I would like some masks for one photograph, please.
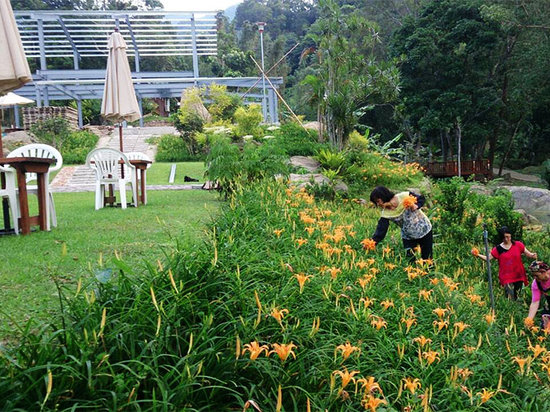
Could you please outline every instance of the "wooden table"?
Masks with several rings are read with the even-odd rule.
[[[54,163],[56,159],[47,158],[25,157],[14,157],[12,158],[0,158],[0,164],[12,166],[16,171],[19,193],[19,202],[20,210],[19,227],[23,235],[29,234],[31,225],[39,225],[41,230],[47,230],[48,207],[47,204],[47,187],[48,189],[47,175],[50,165]],[[35,216],[30,216],[29,211],[26,177],[25,173],[37,173],[38,204],[39,214]]]
[[[136,204],[139,204],[140,200],[143,205],[147,204],[146,183],[146,170],[153,161],[140,159],[136,159],[134,160],[128,160],[132,165],[136,167],[136,190],[138,194]]]

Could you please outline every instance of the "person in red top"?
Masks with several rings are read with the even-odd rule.
[[[522,254],[533,259],[537,259],[537,254],[529,251],[522,242],[512,240],[512,235],[507,227],[503,226],[499,231],[502,238],[502,242],[493,248],[489,256],[489,260],[493,259],[497,259],[499,263],[499,278],[500,284],[504,287],[506,295],[511,299],[516,300],[519,292],[523,286],[528,284],[526,273],[522,260]],[[480,254],[476,248],[472,248],[472,254],[486,261],[487,261],[487,256]]]

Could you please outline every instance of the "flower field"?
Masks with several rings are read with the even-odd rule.
[[[263,182],[249,188],[237,190],[209,232],[209,241],[196,251],[167,251],[165,261],[152,264],[147,274],[136,274],[120,260],[117,264],[118,275],[106,280],[84,282],[66,304],[65,328],[25,336],[20,346],[2,352],[0,367],[0,408],[63,410],[80,407],[133,410],[391,411],[542,410],[550,407],[550,355],[547,335],[536,327],[524,328],[525,305],[505,300],[497,287],[495,314],[490,309],[484,267],[468,253],[471,246],[436,238],[435,262],[405,259],[398,232],[393,228],[384,242],[376,247],[369,240],[377,219],[377,211],[351,201],[319,202],[306,192],[274,182]]]

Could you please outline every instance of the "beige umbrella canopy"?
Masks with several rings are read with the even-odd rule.
[[[32,78],[28,64],[22,45],[20,36],[9,0],[0,0],[0,57],[2,60],[0,64],[0,95],[3,95],[10,91],[18,88],[32,80]],[[0,158],[3,154],[1,134],[1,124],[0,126]]]
[[[10,92],[5,95],[0,97],[0,108],[4,108],[13,106],[17,105],[21,105],[30,104],[34,103],[34,100],[26,98],[22,96],[20,96],[12,92]]]
[[[126,52],[126,42],[121,34],[116,31],[111,34],[108,43],[109,53],[107,63],[105,85],[102,103],[101,112],[103,117],[114,122],[131,121],[139,119],[141,115],[138,103],[136,97]],[[122,125],[119,125],[120,151],[123,151],[122,134]]]

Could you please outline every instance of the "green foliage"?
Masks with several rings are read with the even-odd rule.
[[[323,168],[335,171],[339,171],[342,167],[346,161],[346,156],[341,152],[335,151],[328,149],[321,149],[318,153],[314,158],[320,163]]]
[[[214,121],[219,120],[231,120],[233,117],[237,109],[241,104],[241,100],[238,95],[227,93],[227,86],[213,83],[209,87],[208,97],[211,101],[208,107],[208,111],[212,116]]]
[[[235,132],[237,136],[241,137],[247,135],[252,135],[258,137],[260,133],[259,125],[263,118],[261,110],[261,106],[256,104],[252,104],[247,107],[240,107],[236,110],[234,115],[234,119],[237,125]]]
[[[221,194],[227,197],[243,184],[259,181],[266,177],[272,177],[279,174],[288,175],[287,158],[283,149],[279,148],[276,144],[269,142],[259,145],[253,142],[246,143],[241,153],[237,145],[230,143],[230,140],[226,138],[219,138],[213,143],[206,160],[207,168],[205,175],[212,181],[217,183]]]
[[[542,176],[541,176],[546,182],[548,189],[550,189],[550,160],[546,160],[542,165],[543,167]]]
[[[350,133],[348,144],[349,146],[352,150],[366,150],[369,146],[369,142],[368,138],[360,134],[358,131],[355,130]]]
[[[62,154],[64,164],[85,164],[87,154],[96,147],[99,137],[90,131],[83,130],[81,131],[70,132],[69,134],[63,142],[59,152]]]
[[[59,150],[62,146],[64,141],[68,138],[70,131],[68,123],[63,117],[52,117],[45,120],[38,121],[31,126],[30,131],[36,138],[39,142],[51,145]]]
[[[280,147],[286,152],[288,156],[311,156],[316,154],[320,147],[326,146],[318,143],[316,131],[304,129],[302,126],[295,122],[288,122],[281,125],[279,129],[275,130],[273,133],[276,143]]]
[[[40,143],[44,143],[52,146],[59,150],[63,158],[65,164],[84,164],[87,155],[96,145],[99,139],[95,134],[89,131],[71,131],[67,121],[61,117],[53,117],[43,121],[39,121],[32,125],[30,131]]]
[[[182,137],[169,134],[159,137],[157,144],[157,151],[155,160],[159,162],[177,162],[195,160],[201,160],[203,156],[199,153],[190,153],[188,144]]]
[[[439,192],[435,197],[437,208],[434,221],[439,225],[437,230],[445,236],[461,241],[470,242],[479,241],[482,237],[483,223],[487,225],[488,235],[493,244],[500,243],[501,239],[498,233],[499,227],[506,226],[510,229],[514,239],[522,240],[523,234],[522,220],[521,215],[513,210],[513,201],[511,193],[506,190],[499,190],[491,196],[482,195],[471,191],[469,184],[464,182],[461,178],[456,177],[438,184]]]

